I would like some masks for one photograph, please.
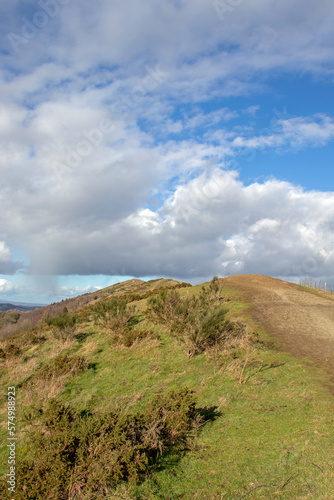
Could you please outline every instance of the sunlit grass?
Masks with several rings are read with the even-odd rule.
[[[334,460],[329,451],[334,449],[333,429],[334,413],[333,397],[321,383],[326,375],[318,367],[308,366],[287,354],[271,348],[268,335],[256,325],[249,315],[249,305],[235,289],[223,287],[224,297],[229,308],[229,319],[246,321],[248,333],[255,332],[252,342],[242,344],[230,354],[212,350],[188,359],[186,346],[167,331],[165,327],[147,320],[143,322],[154,334],[129,347],[114,344],[110,331],[90,323],[80,325],[77,330],[95,333],[81,342],[71,339],[62,343],[55,340],[50,333],[44,343],[26,347],[20,357],[2,361],[1,380],[4,391],[2,399],[0,435],[2,442],[6,442],[6,387],[24,381],[40,367],[61,353],[84,357],[90,365],[88,369],[74,377],[69,376],[59,381],[47,381],[34,389],[25,383],[18,390],[18,427],[23,406],[35,403],[34,390],[43,398],[61,393],[62,400],[75,406],[96,412],[120,407],[130,413],[142,409],[153,396],[171,389],[186,387],[195,391],[199,408],[215,406],[220,415],[215,421],[209,422],[191,442],[188,451],[181,456],[170,455],[162,459],[153,473],[137,486],[123,485],[108,498],[149,499],[232,499],[245,498],[254,500],[322,498],[332,500],[334,488]],[[202,286],[180,289],[181,297],[200,293]],[[1,473],[7,472],[6,450],[1,448]],[[136,303],[144,315],[147,305],[147,298]],[[20,433],[18,447],[24,449],[24,434]]]

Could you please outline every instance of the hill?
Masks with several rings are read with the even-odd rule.
[[[34,306],[22,305],[18,304],[4,303],[0,302],[0,311],[4,312],[10,310],[16,310],[22,312],[28,311],[32,311],[41,306]]]
[[[330,452],[334,445],[332,432],[334,401],[328,388],[329,380],[327,370],[309,361],[312,352],[296,350],[289,346],[301,345],[303,332],[294,321],[300,310],[310,313],[307,319],[316,329],[319,318],[318,307],[322,305],[327,321],[331,321],[332,302],[291,284],[261,276],[236,276],[193,286],[170,280],[141,281],[132,280],[109,287],[89,299],[86,304],[71,311],[60,302],[58,314],[48,315],[34,328],[4,339],[0,344],[0,375],[2,386],[15,392],[17,422],[8,413],[7,394],[3,393],[0,402],[1,425],[0,434],[4,443],[8,442],[8,427],[16,438],[15,499],[28,499],[167,499],[284,499],[331,498],[334,487],[333,463]],[[6,481],[10,449],[5,445],[1,451],[0,471],[2,475],[1,498],[9,498]],[[14,407],[13,396],[9,396],[11,412]]]
[[[260,275],[240,275],[224,279],[226,286],[231,286],[243,293],[247,300],[253,303],[252,316],[286,348],[296,356],[312,359],[332,374],[334,389],[334,297],[329,294],[320,293],[311,288],[298,286],[291,283]]]
[[[26,309],[20,308],[16,306],[9,309],[1,309],[0,303],[0,311],[10,310],[14,309],[25,314],[17,314],[13,322],[13,315],[8,315],[8,322],[5,315],[0,320],[0,339],[15,335],[25,331],[30,328],[34,328],[43,323],[46,317],[53,317],[61,313],[65,308],[70,312],[74,312],[79,309],[94,302],[110,295],[116,296],[133,293],[137,294],[137,299],[146,293],[162,287],[171,288],[176,288],[182,286],[192,286],[186,283],[181,283],[171,279],[159,279],[146,282],[139,279],[132,279],[105,288],[92,293],[87,293],[74,298],[67,299],[45,306],[37,308],[34,307]]]

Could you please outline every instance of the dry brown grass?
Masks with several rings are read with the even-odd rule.
[[[13,384],[23,380],[31,375],[36,371],[38,364],[37,359],[33,357],[29,359],[24,363],[21,356],[15,358],[9,358],[4,361],[4,367],[7,373],[10,380]]]
[[[96,352],[100,345],[99,341],[96,339],[90,339],[92,340],[87,340],[83,345],[79,351],[81,355],[84,355],[85,357],[89,357]]]
[[[68,377],[67,376],[57,377],[58,378],[53,377],[49,379],[35,379],[26,385],[20,392],[20,400],[22,407],[37,406],[48,400],[59,396],[63,389],[65,384]]]
[[[48,361],[52,359],[64,351],[68,350],[72,348],[76,345],[76,341],[72,338],[64,341],[59,340],[61,339],[56,339],[52,341],[52,345],[47,345],[45,350],[43,354],[43,361]]]

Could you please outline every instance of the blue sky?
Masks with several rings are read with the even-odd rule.
[[[128,278],[170,277],[197,283],[211,278],[215,274],[259,273],[294,281],[307,276],[334,282],[334,172],[333,32],[334,6],[332,0],[281,0],[174,0],[137,2],[133,1],[14,0],[0,6],[0,151],[0,300],[48,303],[94,290]]]

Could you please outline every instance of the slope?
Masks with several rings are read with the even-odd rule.
[[[32,310],[24,310],[17,307],[10,308],[21,311],[17,315],[14,322],[13,317],[10,310],[8,315],[2,315],[0,319],[0,339],[19,334],[29,329],[42,325],[46,317],[53,317],[61,313],[65,308],[70,312],[74,312],[96,301],[112,295],[116,296],[133,293],[137,294],[137,298],[146,293],[162,287],[169,288],[178,288],[184,286],[192,286],[186,283],[181,283],[171,279],[164,279],[163,278],[145,282],[139,279],[131,279],[96,291],[91,293],[87,293],[76,297],[63,300],[43,307],[35,308]]]
[[[317,382],[318,368],[307,366],[287,353],[271,348],[270,337],[250,315],[251,307],[241,286],[248,278],[236,277],[236,286],[224,279],[192,287],[174,281],[160,280],[146,283],[130,280],[107,289],[85,306],[72,312],[63,311],[34,328],[0,342],[0,382],[4,390],[0,397],[0,436],[3,443],[0,454],[0,498],[13,498],[6,489],[8,466],[8,424],[7,387],[16,387],[16,418],[15,422],[17,482],[15,496],[19,500],[35,499],[44,500],[135,500],[139,499],[232,500],[243,498],[254,500],[282,499],[286,500],[333,499],[334,465],[330,452],[334,445],[332,433],[334,402],[327,388]]]
[[[291,283],[260,275],[238,275],[223,279],[226,285],[243,292],[248,301],[253,304],[252,313],[257,322],[261,325],[277,339],[291,352],[295,355],[305,357],[313,360],[329,372],[334,382],[334,301],[331,296],[322,296],[312,293],[312,289],[304,288]]]

